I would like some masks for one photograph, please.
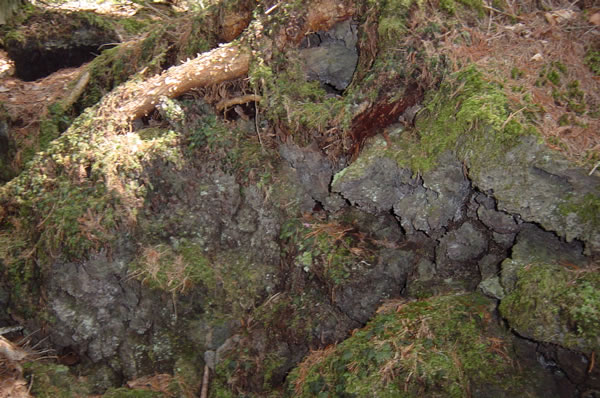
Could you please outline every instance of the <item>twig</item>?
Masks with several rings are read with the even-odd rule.
[[[67,109],[71,107],[79,98],[81,96],[90,80],[90,75],[89,71],[85,71],[81,76],[77,82],[75,86],[71,92],[62,102],[63,109]]]
[[[487,30],[487,35],[489,36],[491,29],[491,27],[493,19],[493,10],[488,10],[490,11],[489,16],[489,18]]]
[[[269,15],[271,13],[280,6],[281,3],[278,3],[268,9],[265,13],[265,15]]]
[[[259,101],[255,101],[255,128],[259,141],[259,142],[264,153],[264,147],[262,141],[261,135],[260,134],[259,123],[258,118],[259,120]],[[255,92],[255,96],[257,96],[256,91]]]
[[[526,107],[522,107],[522,108],[510,114],[506,120],[503,123],[501,127],[501,129],[504,129],[508,122],[516,115],[525,109],[526,109]]]
[[[591,176],[596,170],[600,165],[600,161],[595,164],[595,165],[589,173],[590,174],[587,174]]]
[[[503,15],[511,17],[517,19],[521,20],[525,20],[525,18],[509,13],[496,9],[496,8],[485,5],[483,5],[483,8],[499,13]]]
[[[208,396],[209,375],[210,371],[208,365],[205,365],[203,378],[202,383],[202,387],[201,394],[200,398],[207,398]]]
[[[6,334],[13,332],[22,330],[23,328],[23,326],[15,326],[13,327],[6,327],[0,328],[0,336]]]

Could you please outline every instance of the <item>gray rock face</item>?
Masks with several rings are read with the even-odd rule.
[[[474,259],[481,255],[487,248],[487,240],[484,234],[475,228],[470,222],[466,222],[456,230],[449,232],[441,238],[440,242],[438,258],[445,257],[452,261],[466,261]]]
[[[536,223],[546,230],[555,232],[569,241],[576,239],[584,241],[589,252],[600,251],[600,228],[598,224],[597,208],[600,195],[600,178],[587,175],[583,170],[572,167],[568,161],[537,142],[535,137],[523,137],[521,143],[492,161],[486,159],[478,160],[470,170],[469,176],[477,187],[483,191],[491,190],[498,204],[498,209],[513,214],[519,214],[522,220]],[[494,222],[496,228],[500,226],[496,221],[488,220]]]
[[[477,211],[477,215],[480,221],[481,221],[489,228],[498,233],[504,234],[508,234],[517,232],[519,228],[513,216],[510,215],[503,212],[499,212],[491,209],[487,209],[485,206],[480,206]]]
[[[403,198],[413,193],[417,183],[412,177],[408,170],[399,169],[395,161],[389,158],[382,157],[374,159],[370,164],[364,166],[364,170],[359,173],[353,173],[356,167],[351,166],[337,174],[332,186],[333,191],[339,193],[357,207],[365,211],[375,214],[388,211]]]
[[[281,256],[277,240],[280,228],[278,215],[265,201],[262,192],[253,185],[242,189],[233,177],[218,170],[197,168],[179,169],[165,165],[149,165],[149,169],[161,166],[161,173],[149,173],[157,178],[150,183],[154,189],[148,196],[148,216],[140,219],[147,241],[158,242],[176,251],[181,245],[193,243],[194,256],[204,255],[203,249],[213,251],[214,267],[220,267],[218,280],[196,281],[191,291],[180,292],[175,298],[171,292],[149,289],[131,275],[130,265],[139,253],[132,247],[131,237],[121,237],[122,247],[109,255],[102,253],[80,263],[60,262],[53,265],[50,270],[48,299],[50,312],[56,318],[52,325],[52,340],[56,347],[70,347],[95,364],[107,364],[116,372],[130,379],[158,371],[170,371],[184,344],[194,345],[201,352],[206,349],[216,350],[235,332],[237,323],[227,322],[237,308],[239,312],[252,307],[277,286],[277,272]],[[225,311],[218,320],[213,319],[208,311]],[[237,290],[223,280],[240,285]]]
[[[86,354],[93,363],[116,356],[119,348],[126,338],[126,332],[130,331],[139,334],[147,332],[157,318],[163,316],[167,319],[172,315],[168,308],[157,311],[155,307],[160,304],[148,297],[144,297],[136,283],[127,283],[127,263],[123,260],[128,256],[124,253],[116,260],[111,260],[104,254],[99,254],[83,264],[71,263],[58,263],[53,266],[50,276],[49,305],[57,320],[52,339],[59,347],[78,346],[81,352]]]
[[[304,189],[314,200],[324,204],[329,194],[329,187],[333,174],[332,168],[331,164],[325,155],[320,151],[316,145],[312,145],[304,148],[301,148],[292,143],[287,143],[280,146],[279,151],[281,155],[291,166],[296,171],[296,175],[300,183]]]
[[[336,25],[328,32],[322,32],[316,34],[306,42],[311,47],[300,50],[300,55],[304,59],[305,69],[308,78],[312,80],[318,80],[325,84],[329,85],[340,91],[345,89],[351,82],[358,60],[358,55],[356,47],[357,37],[356,28],[349,20]]]
[[[459,218],[461,210],[470,192],[470,186],[462,171],[462,166],[449,151],[441,156],[444,165],[424,174],[421,179],[413,178],[411,170],[400,168],[392,158],[386,156],[382,153],[387,147],[383,139],[374,139],[359,158],[351,165],[337,174],[332,185],[332,190],[339,193],[353,204],[366,211],[373,213],[386,212],[391,209],[400,220],[402,226],[407,232],[422,231],[428,234],[448,225],[451,220]]]
[[[372,269],[352,283],[341,287],[335,297],[335,303],[348,317],[360,323],[366,323],[373,315],[378,305],[385,299],[399,296],[406,283],[407,275],[414,267],[415,255],[413,251],[407,251],[388,249],[382,251],[380,262]]]
[[[338,90],[343,90],[350,84],[358,59],[357,51],[346,48],[344,44],[328,43],[319,47],[304,49],[301,54],[306,64],[308,78],[312,80],[318,80],[324,83],[332,86]]]
[[[429,233],[448,225],[449,221],[459,219],[460,211],[470,192],[470,185],[463,172],[462,166],[449,151],[440,156],[440,161],[443,165],[424,174],[422,178],[422,187],[415,188],[413,192],[405,196],[393,205],[394,212],[401,220],[402,226],[408,231],[417,230]]]

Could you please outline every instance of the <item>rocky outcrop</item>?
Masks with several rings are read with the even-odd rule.
[[[588,175],[584,170],[573,167],[567,160],[549,150],[533,136],[522,137],[519,144],[500,156],[485,160],[484,155],[474,161],[469,171],[469,177],[481,191],[493,191],[493,196],[497,200],[499,209],[508,213],[517,214],[525,221],[536,223],[546,230],[554,232],[568,241],[579,240],[585,242],[588,253],[600,251],[600,224],[598,214],[600,191],[600,178]]]
[[[430,245],[435,246],[435,256],[419,260],[414,275],[408,282],[409,294],[420,295],[424,290],[438,292],[450,289],[479,289],[487,295],[500,300],[500,312],[517,335],[539,342],[555,344],[564,357],[564,350],[579,351],[580,359],[588,364],[591,359],[584,354],[598,350],[597,319],[600,301],[595,293],[600,287],[594,258],[584,254],[584,244],[588,253],[596,250],[598,232],[595,215],[585,219],[578,218],[595,206],[589,196],[597,187],[597,179],[569,166],[566,162],[527,138],[506,153],[501,164],[516,175],[516,182],[507,177],[502,167],[470,168],[467,176],[455,156],[448,152],[440,156],[435,167],[416,178],[396,160],[405,155],[401,146],[391,146],[382,139],[375,138],[356,161],[334,177],[332,189],[358,207],[376,214],[394,213],[408,237],[425,231]],[[573,372],[572,380],[588,380],[583,383],[596,389],[593,377],[587,378],[584,373]],[[575,209],[566,204],[568,200],[582,201],[582,207]],[[568,360],[555,366],[571,367]]]
[[[338,91],[343,91],[350,83],[358,62],[357,39],[357,31],[356,24],[349,20],[337,24],[330,30],[326,32],[319,32],[308,35],[303,42],[305,48],[300,50],[300,56],[304,63],[305,72],[309,80],[317,80],[324,84]]]
[[[452,221],[457,221],[462,217],[461,212],[469,193],[469,182],[464,175],[462,166],[452,154],[447,153],[442,156],[444,166],[431,170],[419,177],[415,177],[410,169],[399,167],[393,156],[386,156],[387,144],[381,137],[370,142],[360,157],[351,165],[337,174],[332,182],[332,189],[360,208],[373,213],[391,211],[398,217],[402,226],[406,232],[422,231],[428,234],[438,232]]]

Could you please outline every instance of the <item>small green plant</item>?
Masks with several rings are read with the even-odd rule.
[[[524,72],[516,67],[513,67],[511,70],[511,78],[515,80],[522,78],[524,76]]]
[[[588,67],[596,76],[600,76],[600,51],[588,51],[585,57],[585,63]]]

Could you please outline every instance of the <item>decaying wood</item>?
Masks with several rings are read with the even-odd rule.
[[[238,44],[227,44],[206,53],[181,65],[169,68],[166,72],[131,86],[125,86],[115,92],[116,98],[120,103],[119,113],[124,117],[131,120],[141,117],[153,109],[161,97],[174,98],[192,89],[220,83],[238,78],[246,74],[248,70],[250,59],[250,53]]]
[[[177,97],[192,89],[217,84],[245,76],[248,72],[251,59],[251,50],[244,37],[261,32],[248,32],[239,40],[216,48],[180,65],[172,67],[160,74],[152,77],[145,81],[124,85],[117,89],[104,101],[102,106],[111,109],[117,109],[117,113],[108,112],[118,119],[130,121],[149,113],[163,96],[170,98]],[[271,38],[279,47],[290,43],[298,42],[308,32],[330,29],[334,24],[352,16],[354,12],[354,5],[349,1],[323,0],[312,0],[306,5],[306,9],[310,10],[304,18],[299,19],[303,23],[293,22],[290,18],[290,26],[277,30],[276,37]],[[258,29],[257,25],[253,25],[253,29]]]
[[[84,91],[90,79],[90,72],[86,70],[81,76],[73,89],[66,98],[62,100],[63,109],[68,109],[77,101]]]

